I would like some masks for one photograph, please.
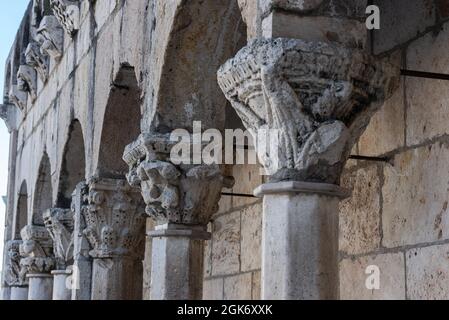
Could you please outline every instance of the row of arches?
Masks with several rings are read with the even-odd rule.
[[[70,208],[73,192],[78,184],[88,178],[86,170],[87,166],[86,158],[85,137],[80,121],[76,119],[71,122],[64,148],[58,186],[54,186],[52,182],[52,171],[50,157],[45,150],[40,162],[32,198],[29,193],[31,190],[28,181],[24,180],[20,186],[16,200],[16,212],[13,224],[14,240],[20,240],[20,231],[29,223],[38,226],[44,226],[43,211],[54,207],[66,209]],[[96,173],[103,177],[110,178],[124,178],[128,169],[122,158],[123,152],[127,144],[131,143],[140,133],[140,122],[141,116],[137,80],[134,74],[134,69],[125,67],[119,73],[117,78],[120,84],[112,87],[105,111]],[[59,188],[55,200],[53,191],[55,187]],[[31,199],[35,200],[30,206]]]

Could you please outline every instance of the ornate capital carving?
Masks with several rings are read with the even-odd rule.
[[[37,72],[40,78],[44,83],[47,81],[49,72],[49,65],[48,56],[44,55],[41,53],[39,44],[35,42],[31,42],[27,47],[25,53],[26,63],[30,66],[34,68]]]
[[[61,26],[55,16],[45,16],[42,20],[39,27],[37,31],[36,40],[40,43],[41,49],[40,49],[42,54],[46,54],[59,61],[62,55],[63,43],[63,30]]]
[[[269,144],[269,153],[259,154],[260,160],[274,180],[293,180],[338,183],[342,169],[353,146],[365,129],[374,113],[397,86],[400,74],[398,69],[385,62],[376,60],[372,57],[359,51],[331,44],[279,38],[253,41],[220,69],[218,73],[219,85],[251,133],[255,136],[262,130],[276,131],[278,135],[278,142]]]
[[[66,32],[71,36],[72,36],[79,30],[80,18],[79,0],[50,0],[51,7],[54,14],[57,19]]]
[[[26,92],[19,89],[18,85],[13,85],[10,87],[9,96],[9,101],[12,103],[20,110],[24,113],[26,112],[27,102],[27,100],[28,96]]]
[[[122,257],[127,256],[133,258],[142,258],[145,234],[146,219],[144,205],[139,192],[133,188],[129,186],[126,180],[110,179],[101,179],[95,178],[89,184],[88,209],[84,212],[87,228],[83,231],[93,248],[90,254],[93,258],[105,258]]]
[[[53,242],[53,249],[56,262],[56,266],[58,270],[64,270],[73,263],[73,232],[74,224],[72,211],[67,209],[61,209],[53,208],[44,212],[43,216],[45,225]]]
[[[45,227],[35,226],[28,225],[21,232],[22,243],[20,247],[20,255],[23,257],[20,262],[21,268],[21,275],[24,276],[28,273],[49,273],[55,267],[55,260],[53,256],[53,244],[49,234]]]
[[[5,248],[6,252],[5,271],[5,281],[8,286],[13,287],[19,287],[29,285],[25,276],[21,271],[21,267],[20,262],[21,258],[20,251],[20,246],[22,245],[22,241],[18,240],[14,240],[12,241],[8,241]]]
[[[223,187],[232,187],[233,179],[223,177],[219,165],[175,165],[170,162],[170,151],[176,143],[171,141],[169,135],[159,134],[142,134],[137,141],[126,148],[124,158],[130,167],[128,178],[129,183],[133,186],[140,187],[145,201],[147,214],[161,224],[166,223],[172,223],[192,225],[205,225],[209,222],[212,215],[218,211],[218,205]]]
[[[19,68],[17,75],[17,86],[19,90],[29,93],[32,101],[36,101],[35,100],[37,96],[37,76],[36,72],[31,66],[27,65],[21,65]]]

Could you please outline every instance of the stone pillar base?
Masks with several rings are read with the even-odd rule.
[[[189,226],[173,224],[165,224],[167,225],[158,226],[155,231],[149,233],[148,235],[153,238],[152,245],[151,291],[150,296],[151,300],[198,300],[202,298],[203,266],[203,254],[204,240],[210,239],[211,235],[201,226]]]
[[[69,277],[73,274],[72,273],[71,271],[62,270],[58,270],[56,271],[52,271],[52,273],[50,273],[54,276],[53,289],[53,300],[62,300],[64,301],[71,300],[71,296],[72,294],[71,289],[71,285],[69,281]]]
[[[310,300],[339,299],[338,252],[338,206],[340,199],[347,197],[349,193],[335,185],[317,183],[291,182],[264,184],[255,191],[256,196],[264,196],[262,243],[262,298],[266,300]]]
[[[53,282],[53,276],[49,274],[28,274],[27,277],[29,280],[29,287],[28,300],[52,300]]]
[[[12,287],[11,289],[10,300],[15,301],[23,301],[28,300],[28,287]]]

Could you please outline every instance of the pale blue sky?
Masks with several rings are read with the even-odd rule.
[[[5,62],[11,48],[17,31],[28,4],[30,0],[0,0],[0,91],[3,92]],[[7,191],[8,162],[9,144],[9,134],[3,121],[0,120],[0,196],[6,195]],[[0,257],[3,257],[3,251],[4,225],[5,207],[1,198],[0,199]],[[2,100],[3,95],[2,93],[1,98]]]

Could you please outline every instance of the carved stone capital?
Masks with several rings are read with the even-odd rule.
[[[268,152],[259,153],[260,160],[274,180],[291,180],[338,183],[343,168],[353,146],[368,125],[371,117],[384,101],[397,87],[400,74],[399,69],[384,61],[380,61],[360,51],[346,48],[333,44],[279,38],[253,41],[220,69],[218,73],[219,85],[249,130],[254,136],[256,141],[259,133],[267,131],[271,134],[278,135],[276,140],[266,143]]]
[[[12,131],[17,129],[17,123],[16,110],[14,105],[10,104],[0,104],[0,117],[3,121],[4,120],[9,132],[13,132]]]
[[[13,287],[18,287],[27,286],[28,284],[26,277],[21,271],[21,267],[20,262],[21,258],[20,251],[20,246],[22,245],[22,241],[18,240],[14,240],[12,241],[8,241],[5,248],[6,252],[5,271],[5,281],[8,286]]]
[[[48,56],[44,55],[41,53],[39,44],[35,42],[28,43],[25,53],[26,63],[32,67],[36,70],[42,82],[46,82],[48,78],[49,70],[49,61]]]
[[[219,165],[174,165],[170,160],[170,153],[176,142],[170,141],[169,135],[161,134],[142,134],[137,141],[127,147],[123,158],[131,168],[127,179],[132,186],[140,187],[146,204],[146,213],[160,224],[171,223],[191,225],[205,225],[209,222],[212,215],[218,211],[218,205],[223,187],[231,187],[234,179],[223,177]]]
[[[36,274],[49,273],[55,267],[55,260],[53,254],[53,244],[49,234],[45,227],[35,226],[29,225],[22,229],[21,232],[22,243],[20,247],[20,255],[23,257],[20,262],[21,270],[21,276],[24,276],[29,273],[32,274]]]
[[[78,0],[50,0],[51,9],[61,25],[68,34],[72,36],[79,30],[80,24],[80,7],[79,9],[80,1]]]
[[[70,209],[62,209],[54,208],[46,211],[43,213],[44,222],[49,234],[53,241],[53,249],[55,257],[57,270],[64,270],[73,263],[73,230],[74,226],[73,213]]]
[[[37,96],[37,76],[36,72],[33,67],[32,67],[28,65],[21,65],[18,70],[17,77],[17,86],[19,90],[29,93],[30,96],[32,101],[36,101],[35,100]]]
[[[61,26],[55,16],[45,16],[42,20],[39,27],[37,31],[36,39],[39,43],[41,47],[40,49],[42,54],[46,54],[59,61],[62,55],[63,43],[63,30]]]
[[[27,102],[28,96],[26,92],[21,90],[20,89],[18,85],[13,85],[10,87],[9,96],[9,101],[15,105],[18,109],[24,113],[26,112]]]
[[[102,258],[127,257],[138,259],[142,259],[145,236],[146,217],[144,205],[139,191],[129,186],[126,180],[112,179],[104,179],[94,178],[89,184],[88,208],[84,212],[87,228],[83,231],[93,248],[90,254],[93,258]]]

